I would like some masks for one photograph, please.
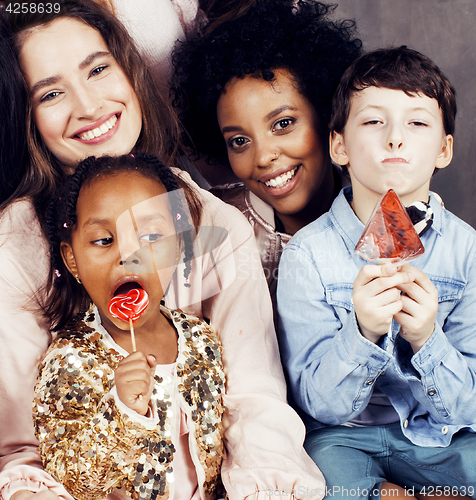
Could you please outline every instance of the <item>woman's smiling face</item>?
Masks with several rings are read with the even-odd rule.
[[[118,155],[130,152],[139,138],[142,126],[142,115],[138,99],[127,77],[110,52],[104,40],[98,31],[78,20],[65,17],[32,29],[25,37],[20,52],[20,64],[30,90],[30,97],[35,124],[48,149],[66,166],[74,166],[81,160],[91,155],[100,156],[107,154]]]
[[[278,215],[297,215],[307,207],[320,188],[327,168],[330,168],[327,151],[320,138],[318,117],[310,102],[299,91],[289,72],[283,69],[274,70],[275,79],[271,82],[249,75],[242,78],[234,78],[227,85],[217,104],[217,114],[219,125],[227,145],[228,157],[233,171],[253,193],[274,207]]]

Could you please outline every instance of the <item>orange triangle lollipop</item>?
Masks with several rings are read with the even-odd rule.
[[[367,261],[380,264],[387,262],[396,263],[413,259],[424,253],[424,248],[405,209],[394,190],[390,190],[381,197],[374,210],[355,249],[355,253]]]

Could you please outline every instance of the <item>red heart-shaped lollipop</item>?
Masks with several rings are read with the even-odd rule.
[[[148,293],[142,289],[132,289],[127,294],[114,296],[110,301],[108,309],[110,314],[115,317],[127,322],[130,320],[135,323],[147,307],[149,303]]]

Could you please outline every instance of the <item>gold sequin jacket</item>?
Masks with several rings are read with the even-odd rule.
[[[150,418],[144,417],[127,408],[118,400],[114,385],[114,372],[122,356],[112,347],[112,340],[102,326],[96,309],[76,317],[49,348],[41,365],[33,406],[36,434],[40,442],[40,451],[45,469],[62,484],[77,499],[102,499],[115,488],[121,488],[134,499],[162,499],[173,498],[174,480],[173,462],[176,443],[179,435],[180,408],[187,414],[191,437],[190,453],[196,468],[201,498],[205,500],[221,495],[220,471],[224,450],[222,439],[223,396],[225,379],[221,358],[221,346],[213,330],[204,322],[178,311],[161,308],[171,318],[178,333],[178,353],[175,376],[160,373],[160,366],[155,372],[155,387],[151,399],[154,416]]]

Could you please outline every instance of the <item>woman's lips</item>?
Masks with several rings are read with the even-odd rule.
[[[114,135],[118,129],[120,122],[121,114],[110,113],[94,123],[82,128],[75,132],[73,136],[74,139],[84,144],[95,145],[106,141]]]
[[[274,196],[282,196],[290,192],[295,186],[300,179],[301,169],[301,165],[299,165],[265,181],[261,180],[259,181],[262,185],[267,194]]]

